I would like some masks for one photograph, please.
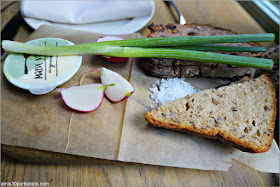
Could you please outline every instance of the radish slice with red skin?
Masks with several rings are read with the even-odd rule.
[[[103,56],[104,58],[111,62],[117,63],[121,63],[126,61],[129,59],[126,57],[117,57]]]
[[[126,57],[116,57],[106,56],[102,56],[109,61],[117,63],[121,63],[126,61],[129,59]],[[105,37],[100,37],[97,41],[97,42],[110,41],[121,40],[125,40],[120,36],[103,36]]]
[[[62,88],[61,91],[62,98],[66,105],[72,109],[83,112],[90,112],[95,110],[100,107],[104,97],[104,91],[108,88],[102,84],[87,84],[89,85],[75,86],[67,88]]]
[[[115,84],[115,86],[108,87],[108,88],[105,92],[106,97],[113,102],[118,102],[123,100],[129,97],[135,90],[129,81],[128,81],[123,77],[119,74],[103,67],[101,71],[101,80],[102,84],[106,85]]]

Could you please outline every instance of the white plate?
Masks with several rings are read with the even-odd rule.
[[[148,24],[148,22],[152,19],[155,9],[155,4],[152,0],[152,8],[149,16],[141,17],[135,17],[137,18],[123,20],[98,23],[86,24],[75,25],[59,23],[56,23],[43,20],[40,20],[32,18],[28,18],[24,17],[25,22],[29,25],[34,29],[38,29],[41,25],[51,25],[55,26],[68,28],[73,29],[90,32],[99,33],[108,35],[112,35],[129,34],[134,33],[138,31]]]

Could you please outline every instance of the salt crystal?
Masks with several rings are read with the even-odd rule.
[[[190,84],[184,81],[186,79],[182,78],[170,78],[166,79],[161,79],[161,82],[157,81],[156,83],[151,86],[153,87],[148,90],[152,92],[151,96],[150,96],[152,100],[153,98],[154,103],[155,103],[159,106],[163,105],[174,100],[180,99],[199,91],[201,90],[195,89],[190,85]]]

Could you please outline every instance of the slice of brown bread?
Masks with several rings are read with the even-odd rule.
[[[234,31],[228,29],[216,27],[210,24],[200,24],[194,23],[181,25],[179,24],[172,24],[170,23],[164,26],[162,25],[156,25],[152,24],[148,26],[151,32],[147,37],[165,37],[186,36],[207,36],[226,35],[230,35],[241,34]],[[241,56],[256,57],[260,57],[264,54],[261,52],[220,52],[218,53],[231,54]],[[241,46],[248,47],[261,47],[260,43],[254,42],[249,42],[247,43],[238,43],[218,44],[221,45]]]
[[[210,89],[195,93],[188,97],[173,101],[145,114],[145,118],[153,127],[161,127],[184,132],[212,139],[217,139],[230,144],[239,149],[246,152],[258,153],[268,151],[273,140],[274,134],[274,126],[276,114],[276,105],[275,90],[270,80],[265,74],[258,78],[240,83],[233,84],[215,89]]]
[[[146,73],[152,76],[161,77],[215,77],[228,78],[241,77],[245,75],[254,76],[256,69],[254,68],[248,68],[237,66],[205,62],[197,62],[189,60],[174,59],[158,58],[146,58],[144,61],[143,66]],[[204,36],[227,35],[233,35],[238,33],[227,29],[221,28],[216,27],[208,24],[194,24],[196,23],[182,25],[178,24],[171,24],[171,23],[164,26],[162,25],[156,25],[152,24],[148,26],[151,32],[147,37],[154,37],[195,36]],[[254,53],[250,52],[216,52],[221,53],[241,56],[256,57],[261,57],[263,53],[259,52]],[[252,46],[257,47],[261,46],[259,43],[252,42],[248,43],[241,43],[219,44],[220,45],[247,46],[247,47]]]

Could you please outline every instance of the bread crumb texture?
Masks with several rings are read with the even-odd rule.
[[[270,79],[265,75],[260,76],[262,77],[240,83],[233,84],[215,89],[210,89],[195,93],[189,97],[173,101],[154,110],[145,114],[146,120],[152,125],[156,127],[162,127],[185,132],[212,139],[217,139],[230,144],[244,151],[254,153],[265,152],[270,148],[274,134],[274,126],[276,114],[275,91]]]

